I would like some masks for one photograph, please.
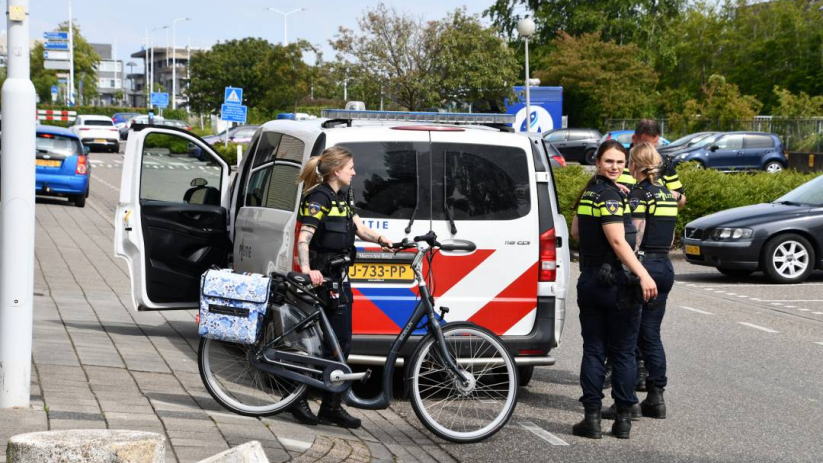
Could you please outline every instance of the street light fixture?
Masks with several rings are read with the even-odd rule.
[[[284,35],[283,46],[288,46],[287,31],[287,19],[289,15],[306,10],[305,8],[301,8],[297,9],[287,12],[283,12],[271,7],[267,7],[266,10],[275,12],[283,16],[284,20]]]
[[[518,21],[517,26],[518,33],[523,39],[525,43],[525,78],[526,100],[526,132],[530,132],[531,126],[530,95],[529,62],[529,50],[528,52],[529,39],[535,34],[535,23],[531,18],[526,17]]]
[[[173,20],[172,27],[172,93],[171,97],[172,101],[172,109],[176,109],[176,94],[177,96],[176,87],[176,44],[175,29],[177,21],[188,21],[193,18],[177,18]]]
[[[154,73],[155,68],[154,61],[154,55],[153,48],[154,50],[153,41],[153,33],[158,30],[168,29],[168,25],[164,26],[161,26],[151,29],[151,33],[149,39],[151,43],[150,48],[150,58],[149,65],[150,63],[149,82],[149,101],[151,97],[151,93],[153,93]]]

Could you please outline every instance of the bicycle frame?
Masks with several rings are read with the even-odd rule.
[[[392,380],[396,361],[402,348],[422,319],[427,316],[427,331],[435,336],[443,358],[451,371],[463,382],[467,381],[447,348],[440,325],[435,314],[431,295],[422,273],[422,261],[426,254],[434,250],[430,247],[423,249],[417,244],[418,253],[411,264],[419,286],[420,302],[392,345],[384,366],[381,384],[381,391],[375,398],[365,399],[356,396],[351,388],[353,379],[368,378],[370,371],[363,374],[352,374],[344,358],[338,341],[330,324],[322,308],[322,302],[314,294],[306,293],[319,304],[314,304],[315,312],[276,338],[260,348],[250,359],[252,366],[282,377],[303,383],[316,388],[332,392],[345,392],[344,399],[346,403],[357,408],[375,410],[388,408],[392,398]],[[306,328],[319,321],[326,346],[331,348],[335,361],[319,357],[294,354],[277,350],[270,347],[292,333]],[[344,379],[328,383],[308,376],[308,374],[318,374],[324,376],[342,373]],[[294,361],[301,363],[310,363],[324,368],[322,370],[283,363],[278,360]],[[357,376],[357,378],[344,378],[347,376]],[[300,370],[305,373],[299,373],[291,370]]]

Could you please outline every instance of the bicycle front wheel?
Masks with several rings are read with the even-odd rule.
[[[468,381],[464,383],[448,368],[436,337],[431,334],[423,339],[412,357],[409,381],[412,408],[425,427],[438,436],[451,442],[466,443],[481,441],[495,434],[508,422],[517,404],[518,382],[516,365],[498,336],[486,329],[472,324],[460,324],[443,327],[443,334],[448,351]]]

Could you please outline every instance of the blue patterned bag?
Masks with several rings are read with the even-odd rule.
[[[270,278],[263,275],[235,273],[230,269],[206,271],[201,278],[201,289],[199,319],[199,336],[229,342],[244,344],[253,344],[261,327],[267,308],[269,296]]]

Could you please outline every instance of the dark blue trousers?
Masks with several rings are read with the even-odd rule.
[[[667,386],[666,366],[666,356],[661,337],[661,326],[665,313],[667,299],[674,282],[674,271],[671,261],[666,257],[658,257],[654,258],[646,258],[642,263],[657,285],[658,295],[654,301],[645,305],[641,317],[638,344],[648,372],[647,380],[663,390]]]
[[[634,307],[618,309],[619,292],[627,283],[622,271],[618,273],[618,283],[611,287],[605,287],[598,284],[597,279],[598,267],[584,267],[577,285],[579,316],[583,341],[583,355],[580,374],[580,382],[583,394],[580,400],[584,405],[601,406],[603,397],[602,391],[605,373],[605,361],[608,356],[613,369],[612,378],[612,397],[618,405],[630,405],[638,402],[634,389],[637,372],[635,353],[639,328],[641,307],[640,302]]]

